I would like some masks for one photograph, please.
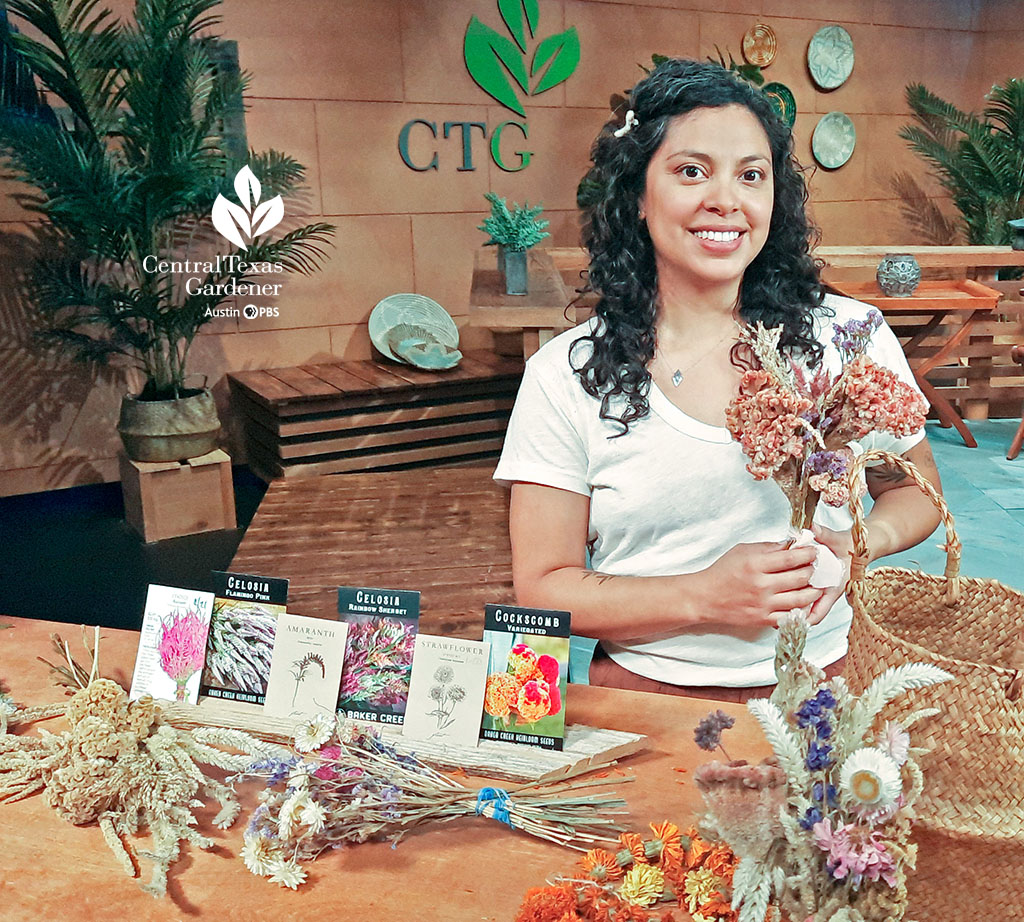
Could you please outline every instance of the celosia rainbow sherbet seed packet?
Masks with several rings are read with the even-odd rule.
[[[213,593],[150,584],[148,592],[130,695],[131,701],[148,694],[155,698],[195,704],[198,699],[200,675],[203,668],[207,638],[214,598]]]
[[[492,645],[485,691],[481,738],[532,745],[557,750],[563,749],[565,728],[565,699],[568,670],[570,627],[570,612],[508,606],[486,605],[485,610],[485,627],[483,639]]]
[[[349,719],[401,724],[406,710],[418,623],[420,595],[418,591],[351,587],[338,587],[339,620],[349,624],[337,712]]]

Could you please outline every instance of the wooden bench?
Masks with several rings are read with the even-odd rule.
[[[347,472],[399,470],[412,467],[481,462],[497,458],[522,373],[523,360],[482,352],[468,352],[455,370],[430,372],[394,363],[356,361],[229,373],[233,405],[243,418],[248,460],[252,469],[265,480]]]

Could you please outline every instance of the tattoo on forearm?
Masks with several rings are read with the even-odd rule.
[[[600,584],[615,578],[613,574],[602,573],[597,571],[585,570],[582,577],[584,580],[593,577]]]

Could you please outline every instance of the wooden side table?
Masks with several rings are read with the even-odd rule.
[[[575,316],[567,310],[572,298],[568,292],[549,252],[543,249],[534,248],[528,251],[528,295],[506,295],[502,277],[497,268],[497,256],[495,247],[482,247],[476,252],[469,304],[469,325],[506,333],[522,331],[524,359],[529,357],[555,335],[575,325]]]

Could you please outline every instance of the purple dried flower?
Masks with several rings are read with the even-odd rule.
[[[809,746],[806,761],[806,765],[809,770],[814,771],[827,769],[831,765],[833,761],[831,757],[832,747],[813,740]]]
[[[832,342],[840,352],[844,365],[864,353],[875,330],[882,324],[882,314],[875,309],[871,309],[863,321],[852,320],[844,324],[833,324],[834,332]]]
[[[701,721],[696,728],[694,734],[695,741],[700,748],[708,751],[712,751],[721,745],[721,735],[723,730],[733,727],[735,719],[727,715],[720,709],[711,713]]]
[[[823,817],[822,811],[816,807],[812,807],[807,809],[804,816],[798,821],[801,828],[808,831],[816,824],[822,821]]]

